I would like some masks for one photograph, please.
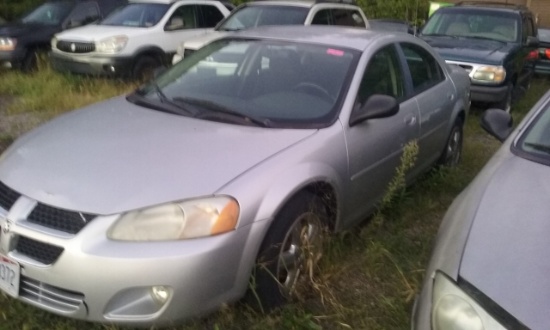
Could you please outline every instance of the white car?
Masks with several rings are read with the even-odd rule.
[[[207,44],[223,37],[232,31],[267,25],[333,25],[364,28],[369,28],[368,19],[360,8],[349,1],[324,0],[326,1],[262,1],[245,3],[236,8],[230,15],[218,24],[212,32],[190,39],[183,40],[172,60],[173,64],[179,62],[185,55],[195,51]]]
[[[74,29],[57,34],[52,40],[52,51],[51,58],[53,69],[83,74],[118,76],[127,76],[137,78],[148,76],[156,68],[169,63],[180,41],[201,35],[212,29],[218,22],[231,12],[222,2],[210,0],[134,0],[97,24]]]

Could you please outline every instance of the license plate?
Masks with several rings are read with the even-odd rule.
[[[9,295],[13,297],[18,297],[19,293],[20,271],[20,267],[17,262],[12,260],[5,256],[0,255],[0,290],[4,291]]]

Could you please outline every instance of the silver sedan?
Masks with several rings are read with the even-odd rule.
[[[455,330],[508,329],[548,329],[550,322],[548,311],[550,304],[549,258],[550,208],[550,91],[534,107],[513,134],[511,116],[502,110],[490,109],[482,116],[482,127],[504,143],[471,184],[456,198],[443,219],[421,293],[417,301],[413,316],[413,329]]]
[[[245,296],[250,282],[264,307],[276,306],[290,297],[303,272],[305,249],[317,248],[324,227],[337,232],[360,222],[374,210],[399,165],[403,147],[415,139],[419,147],[417,161],[406,178],[411,180],[437,163],[456,165],[461,158],[462,126],[469,110],[469,77],[461,68],[448,66],[425,42],[404,33],[388,33],[332,27],[286,27],[244,31],[211,43],[129,96],[116,98],[65,114],[18,139],[0,158],[0,288],[13,298],[64,316],[99,322],[140,325],[172,323],[207,312]]]

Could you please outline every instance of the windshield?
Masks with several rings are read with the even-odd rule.
[[[32,23],[48,25],[57,25],[61,24],[68,15],[73,8],[74,4],[70,2],[48,2],[43,4],[21,18],[20,21],[23,23],[30,24]]]
[[[432,35],[458,37],[468,37],[486,39],[504,42],[519,42],[518,16],[512,14],[501,12],[492,12],[481,10],[467,10],[455,9],[453,10],[441,10],[435,13],[429,20],[423,29],[422,34],[428,36]]]
[[[293,6],[278,6],[252,5],[250,6],[244,6],[233,13],[217,27],[217,30],[226,31],[231,31],[266,25],[303,25],[308,13],[308,8]]]
[[[147,3],[139,4],[129,4],[112,13],[99,24],[102,25],[120,26],[137,27],[151,27],[155,25],[159,22],[170,7],[168,4],[159,4]]]
[[[517,144],[515,147],[521,151],[521,155],[525,156],[525,158],[533,160],[542,163],[550,164],[550,103],[547,102],[544,108],[532,122],[519,139]]]
[[[231,40],[223,39],[210,44],[186,58],[156,80],[137,93],[138,101],[154,105],[157,109],[208,120],[269,127],[298,127],[302,128],[323,127],[332,123],[338,113],[341,96],[345,91],[351,73],[360,55],[358,51],[316,45],[254,40]]]

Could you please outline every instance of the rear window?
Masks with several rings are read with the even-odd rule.
[[[538,31],[538,36],[540,41],[545,42],[550,42],[550,29],[545,29],[539,28]]]

